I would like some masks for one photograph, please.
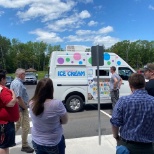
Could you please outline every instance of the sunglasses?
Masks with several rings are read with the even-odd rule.
[[[144,67],[144,72],[149,71],[154,71],[146,65]]]

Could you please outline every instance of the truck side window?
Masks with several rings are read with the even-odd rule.
[[[99,70],[99,76],[109,76],[109,70]],[[96,77],[97,75],[97,69],[96,71]]]
[[[120,67],[118,68],[119,76],[124,80],[128,80],[129,76],[134,72],[129,68],[125,67]]]

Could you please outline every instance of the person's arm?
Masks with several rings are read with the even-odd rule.
[[[112,130],[113,136],[117,141],[119,138],[119,134],[118,136],[119,131],[119,127],[113,126],[112,124]]]
[[[119,90],[120,89],[122,82],[122,78],[120,78],[119,86]]]
[[[64,116],[60,117],[60,120],[61,124],[67,124],[68,120],[68,114],[66,113],[65,112]]]
[[[12,100],[5,106],[10,107],[14,107],[15,103],[16,105],[17,100],[15,94],[13,90],[11,90],[12,92]]]
[[[23,100],[20,96],[16,97],[18,98],[18,102],[19,106],[25,110],[27,109],[27,107]]]
[[[117,87],[118,81],[116,77],[112,78],[114,79],[113,89],[116,89]]]

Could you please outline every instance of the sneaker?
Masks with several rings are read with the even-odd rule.
[[[34,149],[29,146],[27,147],[23,147],[22,146],[21,151],[28,153],[33,153],[34,151]]]

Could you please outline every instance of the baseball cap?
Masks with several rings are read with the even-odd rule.
[[[154,71],[154,63],[150,63],[144,66],[144,71],[149,71],[147,70],[151,71]]]

